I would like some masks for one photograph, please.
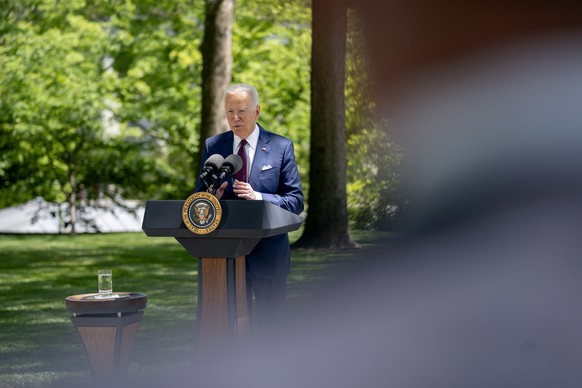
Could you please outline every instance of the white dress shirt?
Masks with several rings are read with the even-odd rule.
[[[247,176],[249,180],[251,172],[255,154],[258,143],[260,130],[257,124],[255,124],[255,128],[253,132],[246,138],[247,143],[245,147],[245,150],[247,154]],[[233,153],[236,154],[238,153],[240,145],[242,139],[235,134],[234,133],[233,149]],[[256,195],[255,200],[262,200],[262,196],[260,192],[255,192]]]

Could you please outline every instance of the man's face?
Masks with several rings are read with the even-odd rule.
[[[257,120],[260,114],[260,105],[253,106],[252,99],[249,93],[244,92],[240,93],[230,93],[225,96],[225,106],[226,116],[229,126],[233,133],[242,139],[246,139],[253,131]]]

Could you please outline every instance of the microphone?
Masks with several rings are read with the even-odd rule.
[[[209,181],[213,176],[220,168],[224,162],[224,158],[219,154],[212,154],[206,161],[202,170],[202,172],[199,178],[203,180],[207,187],[209,187]]]
[[[218,172],[215,176],[214,174],[215,182],[213,187],[214,191],[218,189],[226,178],[238,172],[242,167],[243,163],[241,157],[236,154],[232,154],[225,158],[223,163]]]

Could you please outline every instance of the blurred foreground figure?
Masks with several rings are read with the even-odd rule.
[[[582,5],[567,1],[409,1],[359,2],[379,107],[389,120],[391,133],[403,147],[411,163],[407,186],[412,203],[411,228],[417,233],[392,249],[368,254],[337,288],[315,298],[313,305],[289,318],[285,330],[249,347],[215,355],[203,355],[194,365],[194,372],[174,375],[175,384],[210,387],[449,387],[582,387]]]

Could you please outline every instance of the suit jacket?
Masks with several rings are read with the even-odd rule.
[[[248,181],[255,191],[261,193],[264,200],[296,214],[302,213],[303,208],[303,192],[294,154],[294,149],[292,141],[284,137],[265,130],[258,124],[260,132],[256,150]],[[247,257],[247,271],[249,276],[268,279],[284,277],[290,272],[290,251],[288,235],[284,234],[262,239],[259,243]],[[231,130],[206,139],[201,162],[201,168],[208,157],[214,154],[221,154],[224,158],[233,153],[234,134]],[[221,199],[237,199],[232,189],[233,177],[227,179],[228,185]],[[196,186],[196,191],[202,191],[206,190],[203,182],[199,179]]]

